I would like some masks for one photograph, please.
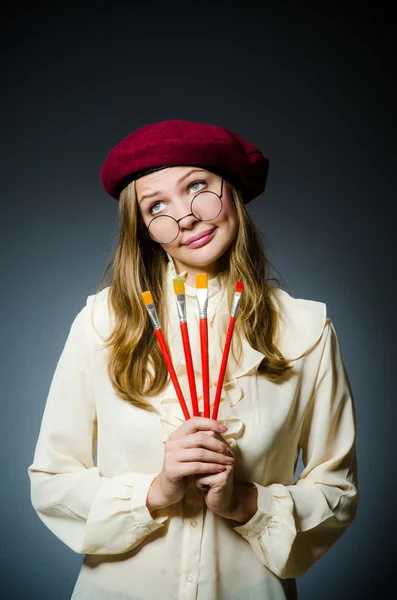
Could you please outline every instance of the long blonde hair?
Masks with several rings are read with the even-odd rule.
[[[158,411],[147,399],[161,393],[169,382],[169,375],[154,332],[141,296],[142,291],[151,290],[166,340],[165,308],[163,284],[165,271],[168,261],[167,254],[160,245],[151,240],[144,225],[137,203],[135,181],[131,181],[121,192],[119,200],[119,231],[117,248],[105,271],[97,290],[99,292],[108,271],[112,268],[109,292],[109,302],[115,318],[115,326],[112,333],[105,341],[105,347],[109,347],[108,374],[114,390],[119,397],[136,406],[152,412]],[[257,371],[273,382],[282,382],[292,368],[275,345],[279,315],[279,311],[271,301],[271,295],[275,298],[268,276],[270,263],[265,255],[260,232],[253,222],[243,203],[240,192],[229,183],[239,222],[236,237],[221,259],[220,284],[226,287],[229,309],[231,309],[236,281],[243,280],[248,293],[242,295],[236,319],[234,338],[241,359],[241,342],[240,335],[244,335],[251,346],[265,355]]]

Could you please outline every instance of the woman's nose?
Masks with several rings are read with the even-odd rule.
[[[179,226],[181,230],[186,229],[190,229],[198,220],[192,213],[188,213],[178,219]]]

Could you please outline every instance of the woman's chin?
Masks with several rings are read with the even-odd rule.
[[[213,263],[217,261],[225,252],[225,248],[221,248],[217,245],[214,244],[213,247],[210,242],[204,246],[183,253],[183,259],[181,255],[181,260],[187,264],[196,265],[208,265]]]

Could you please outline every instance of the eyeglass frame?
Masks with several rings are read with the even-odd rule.
[[[216,216],[209,219],[200,219],[192,212],[178,219],[178,220],[173,217],[169,215],[157,215],[153,217],[150,221],[147,226],[147,230],[149,235],[154,242],[162,244],[167,244],[171,243],[179,236],[180,232],[180,227],[179,222],[185,218],[189,216],[194,216],[197,220],[205,222],[210,221],[218,217],[218,215],[222,212],[223,206],[222,198],[223,196],[223,186],[224,180],[221,176],[221,190],[219,194],[210,190],[200,190],[192,199],[190,204],[190,208],[192,211],[192,205],[194,201],[200,194],[205,193],[212,193],[218,197],[220,201],[221,205],[220,210]],[[162,217],[166,217],[170,218],[174,220],[178,226],[178,232],[176,236],[169,242],[158,242],[152,238],[149,229],[152,222],[157,218],[161,218]]]

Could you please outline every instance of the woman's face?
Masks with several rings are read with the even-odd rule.
[[[222,184],[222,178],[202,168],[186,166],[176,166],[162,169],[139,178],[136,182],[136,189],[138,205],[142,215],[144,223],[147,227],[154,217],[160,215],[169,215],[179,220],[180,232],[173,242],[159,245],[173,258],[177,272],[188,271],[186,282],[195,288],[195,277],[197,273],[206,272],[210,278],[215,276],[219,271],[219,260],[235,238],[238,226],[238,218],[229,187],[225,181],[223,182],[222,209],[219,215],[212,220],[200,221],[194,215],[187,216],[191,211],[191,204],[193,197],[201,191],[210,191],[220,195]],[[199,241],[191,242],[190,239],[204,233],[208,234]]]

